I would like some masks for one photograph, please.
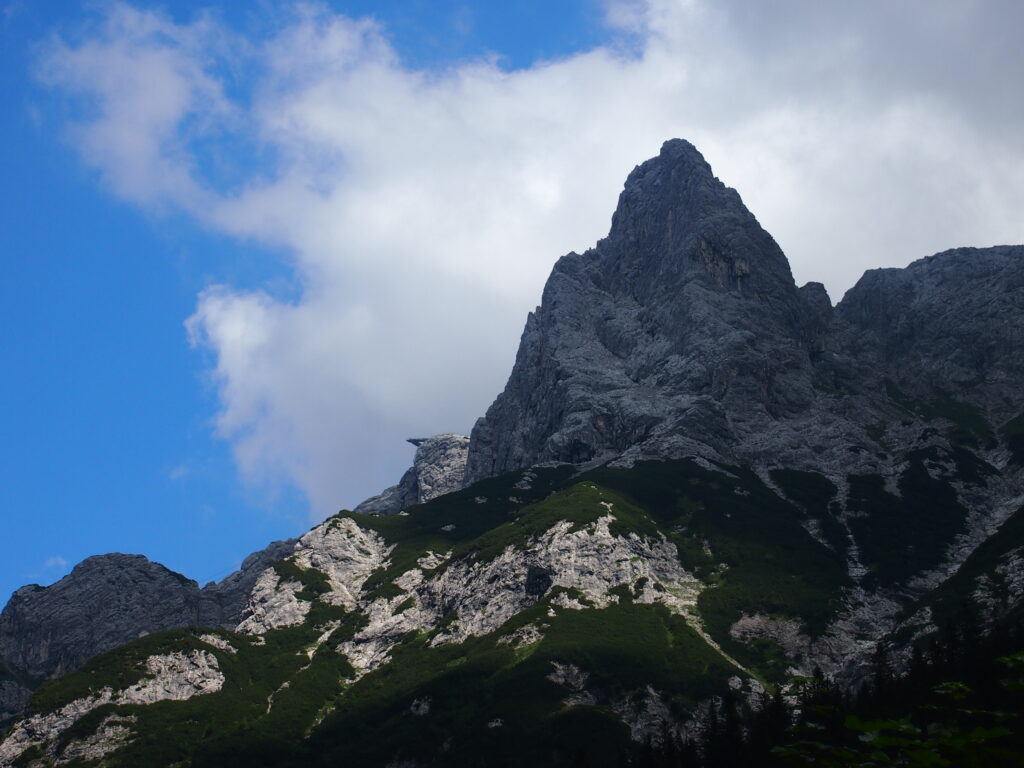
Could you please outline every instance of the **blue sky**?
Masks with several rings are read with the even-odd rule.
[[[692,139],[788,252],[797,281],[823,280],[836,301],[866,267],[897,266],[947,247],[1024,241],[1020,211],[1024,193],[1024,59],[1014,38],[1024,6],[1014,2],[825,4],[794,0],[773,4],[663,0],[566,0],[562,2],[38,3],[13,1],[0,14],[2,165],[0,319],[0,497],[5,523],[0,545],[0,594],[29,582],[51,583],[90,553],[139,552],[201,582],[224,577],[248,553],[395,483],[413,454],[403,438],[468,429],[505,382],[524,320],[554,259],[568,250],[584,250],[605,233],[624,175],[672,135]]]
[[[194,312],[197,294],[208,284],[226,281],[242,286],[289,279],[273,250],[220,235],[177,213],[140,211],[104,190],[95,170],[83,166],[66,136],[68,113],[77,107],[37,79],[41,51],[52,35],[86,35],[98,16],[76,3],[9,3],[3,17],[0,74],[6,107],[2,111],[0,241],[5,273],[0,285],[0,352],[4,373],[0,380],[0,488],[5,525],[0,542],[0,602],[22,583],[52,583],[85,556],[111,551],[140,552],[201,582],[225,576],[247,554],[274,539],[298,535],[311,525],[305,498],[289,484],[253,491],[238,479],[228,443],[214,436],[217,396],[207,377],[207,354],[190,346],[183,322]],[[438,67],[491,51],[501,51],[504,66],[513,67],[594,44],[603,31],[593,2],[561,2],[557,16],[541,1],[478,6],[433,2],[337,2],[333,7],[357,17],[370,12],[383,23],[401,56],[415,67]],[[267,32],[257,14],[227,3],[213,8],[219,19],[261,35]],[[212,4],[199,2],[140,4],[166,10],[176,21],[187,22]],[[401,472],[403,463],[391,461],[390,474]]]

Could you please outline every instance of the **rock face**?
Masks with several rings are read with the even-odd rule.
[[[0,615],[0,659],[24,676],[39,680],[55,677],[77,668],[91,657],[147,634],[186,625],[235,627],[239,622],[257,579],[272,562],[292,553],[296,540],[276,542],[245,559],[240,570],[200,590],[196,582],[140,555],[111,554],[91,557],[78,564],[71,573],[50,587],[27,586],[16,591]],[[23,706],[28,690],[13,681],[5,681],[0,689],[0,710],[6,711],[10,705]]]
[[[1001,246],[983,249],[958,248],[916,261],[904,269],[870,269],[836,307],[832,346],[837,356],[857,361],[860,382],[876,383],[880,372],[910,397],[932,401],[938,396],[974,405],[992,425],[1000,425],[1019,414],[1024,371],[1024,246]]]
[[[0,685],[0,726],[7,721],[15,717],[23,711],[28,702],[31,692],[27,687],[13,680],[1,680]]]
[[[240,569],[232,573],[220,582],[207,584],[200,592],[197,625],[204,626],[231,628],[239,623],[248,603],[250,595],[257,580],[265,569],[272,563],[290,555],[295,549],[297,538],[272,543],[263,550],[250,554],[243,562]]]
[[[727,452],[751,432],[765,430],[773,420],[805,410],[813,398],[811,355],[820,334],[821,296],[810,301],[796,289],[784,254],[743,205],[739,195],[716,179],[696,148],[680,139],[664,144],[660,155],[635,169],[628,178],[607,237],[585,254],[570,253],[557,262],[545,288],[541,306],[529,316],[508,386],[473,429],[466,482],[545,461],[579,462],[617,455],[637,446],[649,454]]]
[[[453,560],[450,554],[429,553],[394,580],[400,596],[390,597],[367,596],[363,585],[375,570],[387,568],[392,549],[379,535],[344,517],[333,518],[303,536],[291,560],[303,570],[314,570],[326,576],[325,591],[318,600],[366,615],[366,625],[339,647],[360,676],[386,662],[391,648],[410,633],[434,631],[446,619],[447,625],[431,640],[431,646],[460,642],[492,632],[553,589],[572,590],[578,597],[563,597],[557,604],[566,609],[602,608],[619,601],[612,589],[627,586],[637,603],[660,604],[688,619],[703,585],[680,565],[676,547],[661,536],[653,538],[611,533],[615,510],[613,502],[599,502],[609,513],[581,529],[564,520],[535,538],[525,549],[509,545],[491,561]],[[269,568],[256,584],[245,619],[235,630],[244,634],[263,634],[270,629],[301,624],[311,609],[311,602],[298,596],[302,586]],[[529,642],[537,642],[541,635],[535,628]]]
[[[1018,415],[1024,355],[1024,246],[953,250],[914,263],[906,269],[870,270],[834,310],[821,283],[795,287],[785,256],[742,204],[738,193],[724,186],[692,145],[675,139],[629,175],[607,238],[582,255],[571,253],[556,262],[539,307],[528,318],[513,370],[506,387],[472,431],[465,482],[548,461],[578,463],[596,459],[701,456],[726,461],[814,470],[838,477],[849,471],[887,472],[907,450],[919,448],[922,429],[938,418],[964,416],[964,405],[979,412],[975,432],[982,433]],[[889,455],[880,456],[873,425],[901,420],[912,426],[905,435],[887,434]]]
[[[35,678],[48,678],[75,669],[92,656],[153,632],[196,623],[200,589],[195,582],[139,555],[110,554],[88,558],[77,565],[71,573],[50,587],[26,586],[15,592],[0,617],[0,656],[10,665]]]
[[[79,719],[98,707],[109,704],[152,704],[162,701],[183,701],[198,695],[214,693],[220,690],[225,679],[214,656],[204,651],[151,656],[145,663],[146,677],[128,688],[118,691],[106,687],[89,697],[74,700],[54,712],[34,715],[19,722],[0,745],[0,765],[11,765],[29,747],[51,744]],[[87,739],[61,754],[57,764],[76,758],[96,759],[121,746],[131,732],[124,724],[129,720],[108,718],[101,726],[98,738]]]
[[[366,500],[356,507],[355,511],[364,514],[395,514],[412,505],[428,501],[436,497],[459,489],[463,486],[469,442],[469,437],[448,433],[426,438],[413,438],[408,441],[417,447],[413,466],[404,473],[398,485],[390,487],[381,493]]]

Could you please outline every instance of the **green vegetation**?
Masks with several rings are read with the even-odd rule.
[[[194,650],[199,644],[192,631],[185,629],[175,629],[149,635],[134,642],[95,657],[84,667],[54,680],[45,682],[34,692],[28,708],[29,713],[51,712],[74,700],[92,695],[107,687],[117,690],[126,688],[149,676],[145,668],[145,660],[153,655]]]
[[[657,528],[644,512],[620,495],[600,487],[593,482],[579,482],[541,502],[523,507],[515,518],[486,532],[475,540],[462,544],[455,549],[453,559],[471,556],[478,561],[484,562],[494,559],[510,546],[522,549],[535,537],[541,535],[563,521],[571,523],[570,531],[578,530],[611,513],[616,519],[609,528],[614,535],[621,535],[633,531],[656,536]],[[605,504],[611,505],[612,511],[607,508]]]
[[[878,766],[957,766],[983,768],[994,766],[1024,766],[1024,730],[1020,729],[1024,707],[1024,653],[1020,652],[1022,637],[1020,625],[997,627],[985,635],[975,623],[936,636],[928,653],[916,653],[905,676],[894,676],[884,657],[877,660],[871,682],[855,696],[845,695],[822,676],[795,681],[800,714],[786,744],[773,750],[783,765],[835,768]]]
[[[963,530],[966,513],[949,482],[931,477],[924,462],[938,458],[932,450],[912,452],[908,457],[909,465],[898,480],[899,498],[885,490],[883,477],[875,475],[850,475],[849,507],[852,511],[865,513],[849,520],[850,528],[860,548],[862,559],[869,570],[868,586],[887,586],[900,582],[925,569],[938,565],[952,539]]]
[[[610,590],[618,602],[599,610],[577,590],[557,586],[490,635],[432,647],[432,643],[458,615],[451,609],[438,627],[410,632],[389,650],[390,661],[360,679],[337,647],[367,625],[367,617],[321,601],[330,586],[324,573],[286,558],[273,566],[282,580],[300,584],[298,596],[311,604],[305,623],[251,638],[220,630],[178,630],[156,634],[98,657],[80,671],[41,686],[31,704],[32,712],[48,711],[107,686],[119,690],[143,678],[148,655],[201,648],[215,655],[226,680],[220,692],[147,706],[105,705],[83,718],[61,738],[61,746],[88,735],[110,714],[136,717],[134,740],[104,761],[112,768],[181,764],[201,768],[381,765],[404,759],[438,766],[635,765],[783,765],[784,755],[769,748],[786,742],[799,753],[798,735],[788,732],[782,697],[770,690],[760,714],[729,692],[728,678],[747,676],[663,604],[638,604],[644,580]],[[392,548],[391,563],[371,576],[366,586],[370,596],[394,599],[400,613],[416,602],[393,582],[429,551],[482,562],[512,547],[522,548],[560,522],[578,530],[611,513],[613,534],[665,537],[677,546],[682,564],[706,583],[696,608],[705,629],[726,652],[768,684],[785,682],[789,661],[775,642],[765,639],[738,642],[728,631],[742,616],[755,614],[798,622],[809,636],[819,635],[835,615],[842,590],[851,585],[844,566],[848,540],[838,517],[836,486],[819,474],[778,469],[770,474],[783,499],[750,470],[732,466],[706,467],[685,461],[641,463],[630,469],[601,468],[575,476],[570,468],[537,470],[530,489],[515,488],[524,473],[511,474],[411,509],[408,515],[379,518],[350,515],[360,525],[378,531]],[[880,477],[851,477],[851,488],[852,530],[875,584],[893,584],[936,562],[965,517],[948,480],[930,475],[926,462],[956,463],[956,474],[982,485],[994,470],[963,447],[950,452],[913,454],[899,482],[901,497],[889,495]],[[630,700],[638,707],[650,685],[677,721],[686,721],[698,703],[720,695],[704,733],[687,745],[668,740],[662,751],[633,742],[620,713]],[[957,575],[928,599],[937,620],[959,621],[953,608],[969,599],[975,575],[986,572],[1024,536],[1024,510],[972,556]],[[572,665],[586,676],[582,690],[552,681],[555,664]],[[506,638],[528,625],[540,633],[536,641],[518,647]],[[238,651],[217,649],[196,637],[214,631]],[[890,717],[881,708],[872,721],[867,710],[850,710],[865,723]],[[585,605],[578,611],[553,604],[562,595]],[[328,641],[314,648],[326,627],[334,627]],[[819,531],[826,545],[807,532]]]
[[[697,606],[709,633],[729,654],[773,680],[783,672],[779,665],[756,648],[736,641],[729,634],[729,629],[744,613],[785,616],[799,620],[811,636],[821,633],[835,613],[841,588],[849,584],[842,558],[815,540],[802,526],[807,514],[772,492],[754,473],[739,467],[723,467],[721,471],[705,469],[690,460],[667,462],[644,462],[628,470],[602,468],[582,476],[630,497],[677,545],[684,565],[706,582],[717,585],[701,593]],[[791,491],[803,482],[802,498],[824,500],[826,489],[819,478],[791,476]]]
[[[802,508],[806,515],[818,522],[823,536],[828,543],[837,553],[844,555],[849,547],[845,529],[838,519],[840,506],[835,500],[838,490],[834,484],[822,475],[812,472],[784,469],[777,469],[770,472],[771,479],[782,489],[784,494]]]
[[[240,737],[258,743],[263,734],[273,743],[301,740],[313,725],[320,709],[342,693],[345,683],[354,673],[347,660],[332,650],[337,643],[352,636],[365,622],[365,617],[348,614],[325,646],[321,646],[310,660],[305,652],[322,632],[311,623],[267,632],[262,646],[254,643],[252,638],[217,629],[181,629],[155,634],[97,657],[80,670],[45,684],[37,691],[30,704],[30,712],[47,712],[108,686],[118,691],[146,677],[144,663],[147,656],[201,648],[215,655],[226,680],[223,690],[184,701],[165,701],[150,705],[104,705],[80,720],[61,742],[88,735],[108,714],[138,717],[132,729],[137,736],[110,759],[113,766],[169,765],[186,759],[220,740]],[[195,635],[204,633],[218,634],[236,649],[235,654],[206,644]],[[266,712],[271,695],[283,704]]]
[[[953,423],[948,435],[952,441],[977,448],[991,448],[996,446],[993,430],[981,410],[974,406],[957,400],[944,390],[937,389],[933,400],[925,401],[916,399],[906,394],[892,380],[885,380],[886,393],[897,403],[907,410],[927,420],[945,419]]]
[[[392,662],[356,682],[336,703],[337,708],[305,744],[290,745],[291,753],[269,752],[265,744],[251,749],[244,741],[207,752],[195,766],[324,765],[379,765],[396,758],[425,760],[440,766],[491,765],[494,755],[502,755],[509,765],[546,765],[568,763],[580,744],[592,765],[613,765],[638,753],[622,721],[609,710],[612,703],[651,684],[664,693],[671,709],[684,719],[696,702],[720,689],[735,670],[678,617],[659,606],[620,604],[604,610],[558,610],[549,617],[547,600],[516,616],[496,634],[431,649],[428,636],[410,637],[392,652]],[[574,664],[590,675],[585,686],[595,704],[568,708],[562,701],[573,691],[549,680],[554,661]],[[521,651],[499,641],[502,636],[528,623],[543,624],[544,637],[535,645]],[[411,714],[416,700],[430,709],[423,717]]]
[[[373,516],[342,512],[336,517],[348,517],[364,528],[376,531],[390,544],[395,545],[388,568],[371,575],[365,588],[375,596],[397,597],[401,590],[392,584],[394,579],[417,565],[417,560],[432,551],[441,555],[449,551],[464,548],[492,529],[514,519],[524,506],[543,500],[573,476],[573,467],[531,469],[534,478],[529,489],[515,488],[523,476],[523,472],[515,472],[482,481],[465,490],[440,497],[424,504],[409,507],[407,515]]]
[[[915,609],[925,606],[931,610],[933,621],[940,626],[963,622],[964,616],[973,614],[976,604],[975,592],[978,578],[985,575],[998,592],[1001,586],[1000,579],[994,568],[1008,552],[1020,546],[1024,538],[1024,507],[1021,507],[1002,524],[999,529],[974,551],[953,576],[927,595]]]
[[[310,568],[303,568],[296,563],[292,557],[273,562],[272,566],[282,581],[294,581],[302,585],[302,590],[296,593],[296,597],[303,600],[312,602],[320,595],[330,592],[331,588],[327,576],[318,570]]]

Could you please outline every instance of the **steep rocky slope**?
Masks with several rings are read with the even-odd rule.
[[[913,633],[980,593],[990,602],[993,621],[1020,610],[1022,594],[1017,576],[1023,508],[967,561],[960,586],[949,579],[915,599],[863,585],[862,575],[849,569],[849,539],[829,508],[838,490],[819,474],[775,473],[773,489],[748,468],[677,459],[579,472],[571,466],[536,468],[493,478],[390,517],[340,513],[302,536],[291,555],[263,571],[235,631],[188,629],[155,634],[100,656],[81,670],[41,686],[27,713],[0,745],[1,764],[43,765],[82,757],[110,766],[190,764],[194,766],[460,765],[482,764],[498,753],[511,765],[570,764],[581,746],[591,765],[615,765],[639,758],[645,744],[686,737],[700,730],[710,700],[726,691],[757,704],[765,689],[819,666],[840,676],[863,675],[884,629],[864,607],[903,619],[902,630]]]
[[[975,438],[982,448],[993,447],[994,432],[1021,414],[1019,384],[1024,377],[1024,246],[955,250],[921,260],[906,268],[869,271],[834,310],[822,285],[813,282],[797,289],[783,253],[744,206],[736,192],[724,186],[692,145],[676,139],[629,175],[607,237],[583,255],[572,253],[557,261],[538,308],[529,316],[508,386],[472,430],[466,482],[542,462],[703,456],[717,460],[824,472],[840,483],[849,469],[892,475],[909,451]],[[887,431],[880,451],[879,430]]]
[[[40,681],[70,672],[100,653],[152,633],[185,625],[236,627],[248,602],[255,582],[271,563],[291,554],[295,541],[276,542],[246,558],[240,569],[218,583],[211,583],[200,589],[196,582],[140,555],[111,554],[91,557],[78,564],[71,573],[47,588],[32,584],[14,592],[0,616],[0,722],[21,709],[29,691]]]
[[[64,673],[76,668],[93,655],[110,649],[146,634],[195,622],[197,613],[199,588],[196,583],[138,555],[113,554],[87,558],[69,574],[51,587],[26,586],[16,591],[0,616],[0,658],[33,677],[45,678]]]
[[[820,331],[818,315],[797,289],[782,251],[743,205],[737,193],[717,180],[699,153],[685,141],[666,142],[660,155],[633,170],[627,181],[607,237],[583,255],[572,253],[559,259],[545,287],[541,306],[529,317],[509,384],[472,431],[466,480],[470,481],[544,461],[584,462],[598,457],[611,458],[630,450],[650,455],[730,455],[750,434],[765,435],[779,418],[805,412],[814,398],[810,355]]]

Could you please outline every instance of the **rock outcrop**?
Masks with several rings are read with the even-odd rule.
[[[545,287],[541,305],[528,318],[513,371],[505,389],[472,431],[466,482],[545,461],[582,462],[601,457],[611,458],[636,447],[648,455],[728,454],[750,434],[766,432],[774,421],[806,410],[813,398],[811,353],[820,345],[821,296],[809,301],[795,286],[785,255],[744,206],[738,194],[719,181],[696,149],[684,140],[667,141],[659,156],[637,167],[628,177],[608,236],[584,254],[571,253],[558,260]]]
[[[463,486],[469,442],[469,437],[447,433],[427,438],[414,438],[407,441],[417,447],[413,466],[405,472],[397,485],[389,487],[383,492],[360,503],[354,511],[365,514],[395,514],[412,505],[425,502],[442,495],[459,489]]]
[[[90,696],[74,700],[53,712],[37,714],[20,721],[0,744],[0,765],[9,766],[28,749],[45,745],[55,750],[60,736],[89,712],[108,704],[152,704],[162,701],[183,701],[198,695],[214,693],[220,690],[225,679],[214,656],[206,651],[194,651],[187,653],[179,652],[149,657],[145,663],[145,678],[120,692],[106,687]],[[68,762],[75,758],[97,759],[122,745],[130,735],[127,718],[115,719],[108,718],[100,727],[99,737],[72,744],[69,752],[64,744],[57,764]]]
[[[0,616],[0,657],[11,666],[34,678],[45,679],[71,671],[93,656],[150,633],[196,623],[200,589],[195,582],[139,555],[109,554],[88,558],[77,565],[71,573],[49,587],[30,585],[16,591]]]
[[[836,479],[851,471],[888,474],[907,452],[929,444],[949,445],[950,427],[972,433],[982,447],[992,447],[997,427],[1019,414],[1019,387],[1024,371],[1024,246],[953,250],[917,261],[905,269],[870,270],[834,309],[820,282],[796,288],[784,255],[743,204],[738,194],[719,181],[694,146],[676,139],[629,175],[608,236],[584,254],[571,253],[558,260],[544,289],[541,305],[528,317],[513,370],[505,388],[472,431],[465,482],[540,463],[696,456],[737,463],[820,471]],[[877,425],[897,422],[906,428],[886,435],[884,452],[879,450]]]
[[[257,579],[271,563],[292,553],[296,540],[278,541],[246,558],[241,568],[218,583],[212,582],[202,589],[194,581],[140,555],[112,554],[90,557],[78,564],[71,573],[47,588],[32,584],[16,591],[0,615],[0,660],[24,677],[42,680],[68,673],[96,655],[147,634],[188,625],[234,627],[240,622]],[[8,708],[24,706],[29,689],[14,680],[0,682],[0,721]]]
[[[289,539],[272,543],[263,550],[250,554],[243,562],[239,570],[235,571],[219,582],[208,584],[200,591],[197,624],[201,626],[232,628],[239,623],[248,604],[249,598],[257,580],[263,572],[274,562],[290,555],[294,550],[298,539]]]
[[[880,395],[885,391],[883,377],[891,382],[887,394],[905,405],[918,401],[924,410],[946,411],[945,416],[967,416],[950,412],[953,401],[978,409],[980,418],[996,427],[1019,415],[1021,406],[1021,383],[1024,379],[1024,246],[999,246],[988,248],[958,248],[915,261],[904,269],[879,269],[867,271],[836,308],[831,347],[846,367],[856,366],[857,375],[847,388],[869,385]],[[979,421],[974,428],[985,430]]]
[[[0,729],[5,722],[14,718],[23,711],[31,695],[31,690],[26,686],[14,680],[0,680]]]

